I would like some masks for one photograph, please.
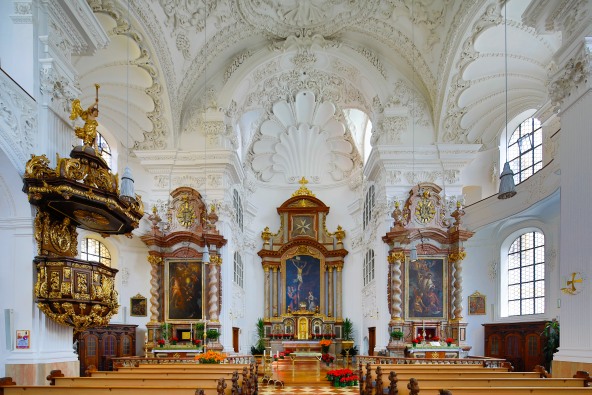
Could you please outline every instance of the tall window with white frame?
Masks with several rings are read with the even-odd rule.
[[[109,251],[105,245],[99,241],[95,239],[91,238],[84,238],[81,243],[80,254],[80,259],[84,260],[89,261],[99,262],[107,266],[111,267],[111,255]]]
[[[541,122],[535,118],[529,118],[521,123],[513,132],[508,142],[508,161],[512,170],[514,171],[514,178],[515,184],[521,183],[538,171],[543,167],[542,157],[543,153],[542,141],[543,139]]]
[[[235,212],[235,220],[238,225],[240,230],[242,231],[243,229],[243,214],[242,201],[240,196],[238,190],[235,189],[233,192],[233,204]]]
[[[545,313],[545,247],[544,236],[541,232],[533,231],[521,235],[514,241],[510,247],[508,255],[508,315],[513,316],[539,314]]]
[[[243,280],[244,268],[241,256],[238,252],[234,252],[234,280],[235,284],[236,284],[242,288],[243,286]]]
[[[99,151],[101,156],[105,161],[110,168],[112,167],[112,154],[110,146],[104,136],[97,132],[97,136],[96,140]]]
[[[364,286],[368,285],[372,281],[374,280],[374,275],[375,271],[374,264],[374,251],[370,248],[366,253],[364,260],[363,267],[363,272]]]
[[[365,229],[370,223],[372,219],[372,213],[374,208],[375,200],[375,194],[374,185],[370,185],[367,190],[364,202],[363,219],[363,229]]]

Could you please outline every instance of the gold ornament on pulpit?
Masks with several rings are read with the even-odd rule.
[[[85,122],[84,126],[75,128],[75,135],[82,140],[85,146],[93,147],[94,148],[97,135],[97,130],[98,122],[96,119],[99,114],[98,104],[99,100],[98,95],[98,91],[101,85],[95,84],[96,92],[95,102],[85,110],[82,107],[79,99],[75,99],[72,103],[72,109],[70,119],[74,120],[80,117]]]

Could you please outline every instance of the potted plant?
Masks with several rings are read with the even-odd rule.
[[[404,332],[399,330],[393,330],[390,334],[393,339],[395,340],[399,340],[403,338],[404,334]]]
[[[559,323],[555,318],[551,321],[547,322],[541,335],[545,337],[546,341],[543,346],[543,351],[545,362],[545,368],[550,372],[551,363],[553,359],[553,355],[558,351],[560,336],[560,327]]]
[[[208,329],[206,332],[206,338],[214,342],[219,338],[221,334],[218,330],[214,329]]]
[[[162,323],[160,327],[161,333],[161,337],[166,341],[167,341],[171,338],[172,334],[172,324],[168,323],[164,322],[166,323]]]
[[[352,321],[348,318],[345,318],[342,325],[342,345],[343,349],[350,349],[352,348],[354,343],[353,340],[353,325]]]
[[[258,338],[256,344],[253,346],[251,346],[251,353],[254,355],[262,355],[265,349],[265,330],[264,323],[262,318],[257,319],[256,328],[257,336]]]

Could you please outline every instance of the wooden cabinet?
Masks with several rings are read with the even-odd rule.
[[[114,324],[103,327],[93,328],[77,334],[75,338],[78,342],[78,351],[80,363],[80,375],[84,376],[85,372],[91,365],[95,366],[98,370],[112,370],[112,366],[111,359],[114,357],[135,356],[136,344],[136,331],[137,325],[117,324]]]
[[[504,358],[513,364],[515,371],[532,371],[536,365],[544,365],[543,342],[545,339],[541,334],[547,321],[537,321],[533,322],[508,323],[492,324],[483,324],[484,328],[485,344],[485,355],[489,357]]]

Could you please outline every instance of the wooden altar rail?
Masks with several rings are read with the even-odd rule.
[[[359,394],[368,395],[388,393],[390,395],[418,395],[420,391],[424,395],[428,394],[455,395],[512,395],[564,395],[571,394],[576,395],[585,394],[592,395],[592,388],[587,387],[592,380],[587,372],[579,372],[572,379],[564,378],[550,378],[544,369],[537,369],[533,374],[540,377],[525,377],[526,372],[497,372],[483,367],[473,372],[469,370],[461,372],[456,371],[444,372],[437,366],[419,365],[413,370],[403,369],[406,367],[413,368],[408,365],[378,365],[374,370],[371,365],[367,363],[365,376],[361,364],[358,373],[360,377],[359,386]],[[388,371],[388,383],[383,382],[383,377]],[[474,373],[479,373],[483,377],[474,377]],[[467,369],[463,365],[457,369]]]
[[[115,357],[111,359],[113,362],[113,366],[138,366],[141,364],[148,364],[152,365],[163,364],[199,364],[199,361],[194,359],[193,357],[178,358],[172,357]],[[256,362],[255,357],[251,355],[228,355],[221,364],[250,364]]]
[[[475,365],[490,368],[496,368],[507,367],[509,364],[505,359],[482,357],[452,358],[420,358],[398,357],[374,356],[358,355],[360,356],[356,356],[357,362],[364,364],[369,363],[378,365],[387,364],[391,364],[406,365],[410,364],[417,365]]]

